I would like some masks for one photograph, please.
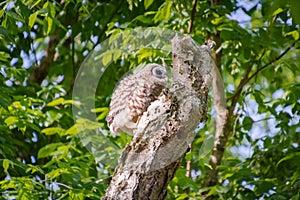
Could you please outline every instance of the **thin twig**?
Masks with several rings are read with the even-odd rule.
[[[232,114],[238,100],[238,98],[242,91],[244,87],[249,81],[249,77],[248,77],[252,69],[253,65],[250,65],[246,70],[241,80],[239,85],[238,86],[235,93],[231,98],[232,98],[232,103],[230,107],[229,111],[230,115],[229,113],[230,117],[231,115]]]
[[[269,66],[270,66],[274,63],[279,60],[291,50],[295,45],[297,41],[299,41],[300,40],[296,40],[296,41],[294,41],[292,45],[289,47],[281,54],[277,57],[266,64],[258,69],[248,78],[248,82],[249,81],[253,78],[258,75],[259,72],[263,70]]]
[[[235,135],[237,128],[237,123],[240,117],[240,115],[239,113],[234,121],[233,128],[233,135]]]
[[[274,63],[279,60],[291,50],[295,45],[298,40],[296,41],[294,41],[292,45],[289,47],[281,54],[277,57],[270,61],[266,64],[263,66],[259,68],[250,76],[246,78],[245,77],[249,75],[250,71],[249,70],[249,66],[248,68],[245,73],[244,72],[243,78],[240,83],[237,90],[236,90],[235,94],[234,94],[226,100],[228,100],[233,99],[241,93],[241,89],[253,78],[257,76],[259,72],[270,66]],[[261,55],[260,60],[262,57]]]

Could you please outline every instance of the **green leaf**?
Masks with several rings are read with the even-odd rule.
[[[243,121],[243,128],[248,131],[251,129],[253,122],[253,121],[250,117],[246,116]]]
[[[19,120],[17,117],[11,116],[7,118],[6,118],[4,122],[5,122],[7,126],[10,126],[18,122]]]
[[[31,6],[30,10],[31,9],[40,3],[42,0],[39,0],[35,1],[35,3]]]
[[[99,115],[97,116],[96,120],[100,121],[101,120],[105,118],[108,112],[107,110],[107,112],[103,112]]]
[[[3,162],[3,168],[6,173],[9,168],[10,162],[8,159],[4,159]]]
[[[155,16],[154,17],[154,23],[156,23],[160,21],[167,20],[169,17],[171,12],[171,8],[172,4],[171,1],[166,1],[159,9]]]
[[[3,14],[4,16],[5,11],[6,10],[2,9],[0,11],[0,18],[2,18]]]
[[[95,122],[90,120],[81,118],[76,121],[76,124],[69,128],[65,133],[65,135],[68,135],[77,134],[82,131],[85,130],[94,130],[98,128],[100,128],[104,126],[104,124],[102,123]]]
[[[83,127],[80,123],[79,125],[78,124],[71,126],[65,133],[65,135],[76,135],[77,134],[84,129],[84,125]]]
[[[279,13],[283,12],[283,9],[281,8],[279,8],[273,12],[272,16],[278,15]]]
[[[104,66],[107,66],[112,60],[112,52],[110,51],[108,51],[104,53],[102,58],[102,62]]]
[[[300,193],[298,191],[298,194],[294,195],[293,196],[291,199],[292,200],[299,200],[300,198]]]
[[[90,110],[95,113],[102,112],[106,112],[110,109],[107,107],[101,107],[97,108]]]
[[[177,200],[181,200],[190,199],[187,197],[190,197],[186,194],[181,194],[175,199]]]
[[[47,106],[53,107],[59,105],[63,104],[64,100],[65,102],[64,98],[60,98],[56,99],[48,103]]]
[[[5,13],[9,16],[17,21],[23,22],[24,23],[25,22],[23,18],[20,18],[22,17],[17,14],[17,13],[10,11],[6,11]]]
[[[214,25],[218,25],[222,22],[223,18],[224,17],[217,17],[213,19],[212,18],[211,23]]]
[[[186,154],[185,159],[188,161],[192,160],[192,154],[193,153],[189,152],[187,153]]]
[[[300,156],[300,152],[294,152],[296,153],[292,153],[287,156],[283,158],[279,161],[278,162],[276,165],[278,167],[280,163],[281,163],[288,160],[293,159],[295,159],[295,161],[299,160]]]
[[[77,102],[73,100],[66,100],[62,103],[65,105],[70,104],[74,105],[77,104],[78,106],[78,102]]]
[[[69,170],[65,168],[60,168],[53,170],[50,172],[46,174],[46,177],[50,179],[53,179],[61,175],[62,174],[70,174]]]
[[[49,144],[41,148],[38,153],[37,158],[39,159],[47,157],[51,155],[57,148],[58,147],[62,145],[62,143],[53,143]]]
[[[99,120],[97,121],[104,119],[108,112],[109,112],[109,108],[107,107],[102,107],[94,109],[93,108],[92,112],[98,113],[102,113],[99,115],[98,116],[96,120]]]
[[[31,172],[31,174],[34,174],[36,172],[40,172],[38,173],[44,174],[44,171],[38,166],[33,165],[31,164],[27,164],[28,169],[27,167],[26,172],[26,173]]]
[[[153,54],[153,49],[151,48],[141,48],[137,53],[138,60],[139,64],[144,58],[152,57],[150,56],[156,56],[154,55]]]
[[[50,17],[48,17],[46,18],[47,22],[47,35],[49,35],[52,29],[53,21],[54,20]]]
[[[9,60],[10,59],[10,55],[8,53],[4,52],[0,52],[0,61],[4,61],[4,62]],[[1,30],[2,30],[0,26],[0,35],[2,33]]]
[[[295,30],[290,32],[289,32],[284,35],[288,36],[286,35],[290,35],[295,39],[293,40],[298,40],[299,38],[299,31]]]
[[[10,34],[8,30],[2,26],[0,26],[0,35],[6,36],[10,36],[8,35]],[[9,54],[5,53],[8,55],[8,57],[10,57]],[[2,52],[4,53],[6,52]]]
[[[152,23],[152,18],[146,17],[148,16],[141,15],[137,16],[134,20],[136,20],[146,24],[152,24],[153,22]]]
[[[32,14],[29,16],[29,23],[28,24],[30,28],[32,28],[37,18],[37,14],[39,13],[36,12]]]
[[[49,14],[51,18],[55,18],[55,14],[56,14],[54,5],[51,3],[49,3],[47,7],[49,10]]]
[[[152,6],[150,5],[152,4],[154,0],[144,0],[144,6],[146,10],[150,7],[148,6]]]
[[[116,63],[118,59],[122,56],[122,51],[118,49],[117,48],[114,52],[113,57],[114,62]]]
[[[43,133],[46,135],[55,135],[53,134],[63,135],[66,131],[65,129],[56,127],[49,127],[51,128],[46,128],[41,131]]]
[[[204,163],[204,167],[205,166],[210,169],[213,169],[211,165],[207,163]]]
[[[79,124],[83,126],[87,129],[92,130],[102,127],[103,127],[103,124],[96,122],[86,119],[78,119],[77,122],[77,124]]]

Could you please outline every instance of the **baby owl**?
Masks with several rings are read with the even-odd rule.
[[[126,132],[132,134],[138,123],[139,119],[142,115],[145,112],[152,102],[156,100],[164,88],[166,87],[168,79],[166,69],[162,66],[157,64],[151,63],[143,67],[139,67],[135,69],[132,73],[121,80],[118,85],[115,89],[112,96],[110,104],[110,111],[106,119],[111,132],[112,136],[116,136],[117,133]]]

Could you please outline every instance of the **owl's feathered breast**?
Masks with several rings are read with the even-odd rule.
[[[136,124],[140,116],[146,111],[149,106],[159,95],[166,84],[167,80],[165,69],[161,66],[152,64],[147,66],[137,73],[130,74],[121,80],[115,90],[112,96],[110,106],[110,111],[106,119],[111,132],[113,136],[118,132],[123,131],[131,133],[136,126]],[[155,71],[155,78],[151,75],[153,69],[157,70],[162,70],[160,75],[160,71]]]

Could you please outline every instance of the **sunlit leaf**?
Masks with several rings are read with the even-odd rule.
[[[63,174],[70,174],[69,170],[65,168],[61,168],[53,170],[46,174],[47,178],[52,179],[53,179]]]
[[[2,166],[3,166],[4,171],[7,172],[9,168],[10,163],[8,159],[4,159],[3,162]]]
[[[106,112],[110,109],[107,107],[99,107],[101,108],[96,108],[91,111],[96,113],[100,112]]]
[[[54,106],[60,105],[65,101],[64,98],[59,98],[57,99],[56,99],[48,103],[47,106],[53,107]]]
[[[46,18],[47,22],[47,35],[49,35],[52,29],[53,21],[54,20],[50,17],[48,17]]]
[[[150,7],[148,6],[152,6],[150,5],[152,4],[154,0],[144,0],[144,6],[146,10]]]
[[[63,135],[66,131],[66,130],[61,128],[55,127],[49,127],[51,128],[46,128],[41,131],[43,133],[46,135],[55,135],[53,134]]]
[[[87,129],[90,129],[91,130],[99,128],[103,126],[103,124],[96,122],[86,119],[81,119],[83,118],[79,119],[76,121],[76,124],[79,124],[83,126]]]
[[[32,6],[31,5],[31,9],[40,3],[42,0],[36,0]]]
[[[104,66],[107,66],[112,60],[112,52],[108,51],[104,53],[103,52],[102,58],[102,62]]]
[[[18,122],[19,120],[17,117],[11,116],[7,118],[6,118],[4,122],[8,125],[6,126],[10,126]]]
[[[38,152],[37,157],[38,159],[45,158],[51,155],[58,147],[62,145],[62,143],[50,143],[52,144],[48,144],[40,149]]]
[[[295,30],[287,33],[286,34],[286,35],[290,35],[295,39],[293,40],[298,40],[299,38],[299,31]]]
[[[115,63],[116,63],[118,59],[122,56],[122,51],[118,49],[114,51],[113,55],[113,59]]]
[[[281,8],[276,9],[273,13],[272,16],[278,15],[279,13],[283,12],[283,9]]]
[[[5,11],[6,10],[2,9],[0,11],[0,18],[4,15]]]
[[[32,28],[36,20],[37,16],[38,13],[36,12],[32,14],[29,16],[29,24],[28,24],[30,28]]]
[[[171,12],[171,8],[172,4],[171,1],[166,1],[160,8],[154,17],[154,23],[156,23],[163,20],[167,20],[169,17]]]
[[[76,135],[77,134],[84,129],[84,126],[80,124],[76,125],[74,125],[69,128],[65,133],[65,135]]]

